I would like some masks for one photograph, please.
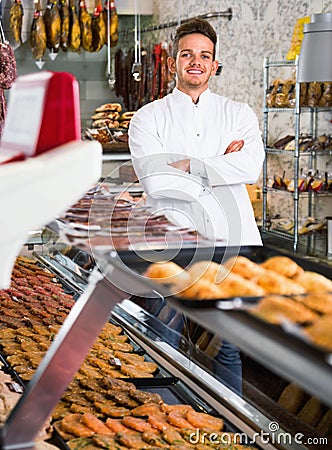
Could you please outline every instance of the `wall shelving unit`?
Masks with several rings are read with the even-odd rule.
[[[300,170],[300,162],[301,158],[307,158],[307,167],[312,170],[316,169],[316,164],[319,157],[328,154],[332,155],[332,149],[319,151],[315,149],[310,149],[300,152],[301,122],[303,115],[309,115],[307,131],[310,136],[317,139],[319,113],[332,111],[332,107],[308,107],[300,105],[300,84],[297,77],[298,71],[298,59],[291,61],[271,61],[267,56],[264,60],[264,80],[263,133],[264,146],[266,154],[263,169],[263,217],[262,230],[265,235],[285,239],[292,242],[293,251],[296,251],[302,237],[299,232],[300,217],[299,216],[299,209],[300,201],[307,201],[308,215],[310,216],[314,214],[314,209],[316,198],[331,197],[332,195],[328,192],[318,194],[312,191],[304,192],[300,192],[299,188]],[[284,108],[267,106],[267,95],[270,84],[270,68],[284,68],[289,66],[295,70],[295,103],[294,107],[286,107]],[[292,114],[294,118],[294,150],[288,150],[273,148],[269,142],[269,136],[270,126],[272,121],[270,117],[271,113]],[[271,224],[268,212],[269,208],[269,201],[268,196],[272,193],[289,196],[293,203],[293,213],[291,218],[294,224],[292,233],[283,230],[271,229]],[[294,190],[292,191],[271,188],[268,183],[270,162],[269,155],[278,155],[281,157],[291,157],[293,170]],[[322,235],[308,235],[303,236],[305,240],[304,244],[310,249],[317,238],[322,238]]]

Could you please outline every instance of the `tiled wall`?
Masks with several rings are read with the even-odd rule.
[[[332,0],[314,0],[310,1],[295,0],[291,2],[287,0],[235,0],[231,2],[223,0],[169,0],[165,9],[163,0],[155,0],[155,9],[161,23],[176,19],[178,17],[185,18],[216,11],[226,11],[231,6],[233,14],[232,20],[222,18],[216,18],[209,20],[218,33],[220,41],[220,58],[223,64],[223,71],[221,76],[214,79],[211,83],[211,87],[214,91],[231,98],[249,103],[254,109],[262,125],[263,85],[263,57],[268,57],[272,60],[284,60],[289,49],[294,26],[297,18],[316,13],[332,11]],[[284,126],[279,125],[275,130],[271,130],[272,138],[278,138],[280,133],[285,131]],[[283,77],[283,71],[274,72],[275,77]],[[322,123],[322,128],[326,129],[328,125],[327,120]],[[166,38],[170,34],[168,30],[163,34]]]
[[[215,91],[237,100],[249,103],[255,110],[262,125],[263,81],[263,60],[264,56],[279,60],[284,59],[288,51],[295,22],[297,18],[313,13],[332,10],[332,0],[314,0],[310,2],[281,0],[234,0],[230,3],[223,0],[168,0],[166,5],[165,0],[154,0],[154,16],[141,16],[141,27],[154,23],[166,23],[210,12],[227,11],[231,6],[233,15],[232,19],[218,18],[210,19],[220,38],[220,58],[223,64],[223,74],[211,81],[211,88]],[[74,74],[80,83],[82,122],[83,127],[95,107],[102,102],[116,100],[113,90],[109,88],[106,78],[107,62],[107,46],[98,53],[87,53],[83,51],[79,54],[60,52],[53,63],[48,57],[48,49],[44,57],[45,63],[43,70],[68,71]],[[27,42],[33,9],[33,0],[23,0],[24,14],[24,32],[23,37],[26,41],[23,46],[15,50],[18,66],[18,74],[24,74],[39,70],[32,59],[30,48]],[[175,28],[168,28],[159,33],[142,33],[142,40],[157,42],[161,39],[170,41]],[[283,118],[271,131],[271,139],[275,139],[292,127],[291,120]],[[3,0],[4,14],[3,19],[6,37],[11,40],[11,36],[8,23],[10,0]],[[120,20],[120,30],[134,29],[134,16],[121,15]],[[133,45],[134,37],[125,40],[120,34],[120,45]],[[321,122],[322,131],[329,127],[328,117]],[[276,77],[283,74],[275,73]]]

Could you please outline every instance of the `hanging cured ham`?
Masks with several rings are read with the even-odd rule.
[[[75,0],[69,0],[70,14],[69,40],[69,49],[73,52],[80,52],[81,42],[81,29],[79,20],[75,4]]]
[[[22,45],[22,35],[23,11],[23,7],[21,1],[22,0],[14,0],[11,6],[10,11],[10,28],[13,34],[14,39],[16,43]]]
[[[61,19],[59,9],[58,0],[48,0],[46,8],[44,14],[44,21],[46,30],[47,44],[47,48],[55,52],[58,52],[60,48],[61,32]]]
[[[62,50],[67,51],[67,50],[69,46],[69,42],[70,20],[70,15],[69,8],[67,0],[60,0],[60,8],[61,26],[60,47],[61,45]]]
[[[108,31],[109,36],[108,38],[108,42],[111,47],[114,47],[118,45],[118,39],[119,23],[118,16],[115,4],[115,2],[110,0],[106,0],[105,3],[105,14]]]
[[[46,30],[39,0],[35,3],[35,8],[34,15],[31,27],[30,38],[29,42],[31,47],[32,53],[34,59],[38,60],[42,58],[45,52],[46,48],[46,40],[47,42],[46,34]]]
[[[92,20],[91,16],[87,10],[85,2],[85,0],[81,0],[80,3],[79,19],[80,23],[81,31],[81,43],[84,50],[89,51],[93,51],[93,47],[92,26]]]
[[[92,21],[93,48],[93,51],[99,51],[103,47],[106,42],[107,36],[107,31],[105,19],[101,2],[101,0],[96,0],[95,10],[93,14]]]

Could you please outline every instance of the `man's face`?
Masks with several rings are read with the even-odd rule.
[[[214,46],[212,41],[207,37],[198,33],[190,34],[180,39],[178,52],[175,61],[174,58],[169,58],[169,67],[171,71],[177,75],[177,87],[185,92],[189,90],[206,89],[210,76],[214,75],[218,67],[218,62],[213,60],[213,54]]]

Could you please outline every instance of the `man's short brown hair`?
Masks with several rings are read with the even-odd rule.
[[[214,45],[213,56],[213,60],[215,60],[215,49],[217,41],[217,37],[216,33],[214,29],[209,22],[204,19],[198,18],[192,18],[194,19],[187,20],[177,28],[175,36],[173,42],[173,57],[175,58],[178,52],[179,42],[180,39],[187,35],[197,33],[201,34],[207,37],[211,40]]]

